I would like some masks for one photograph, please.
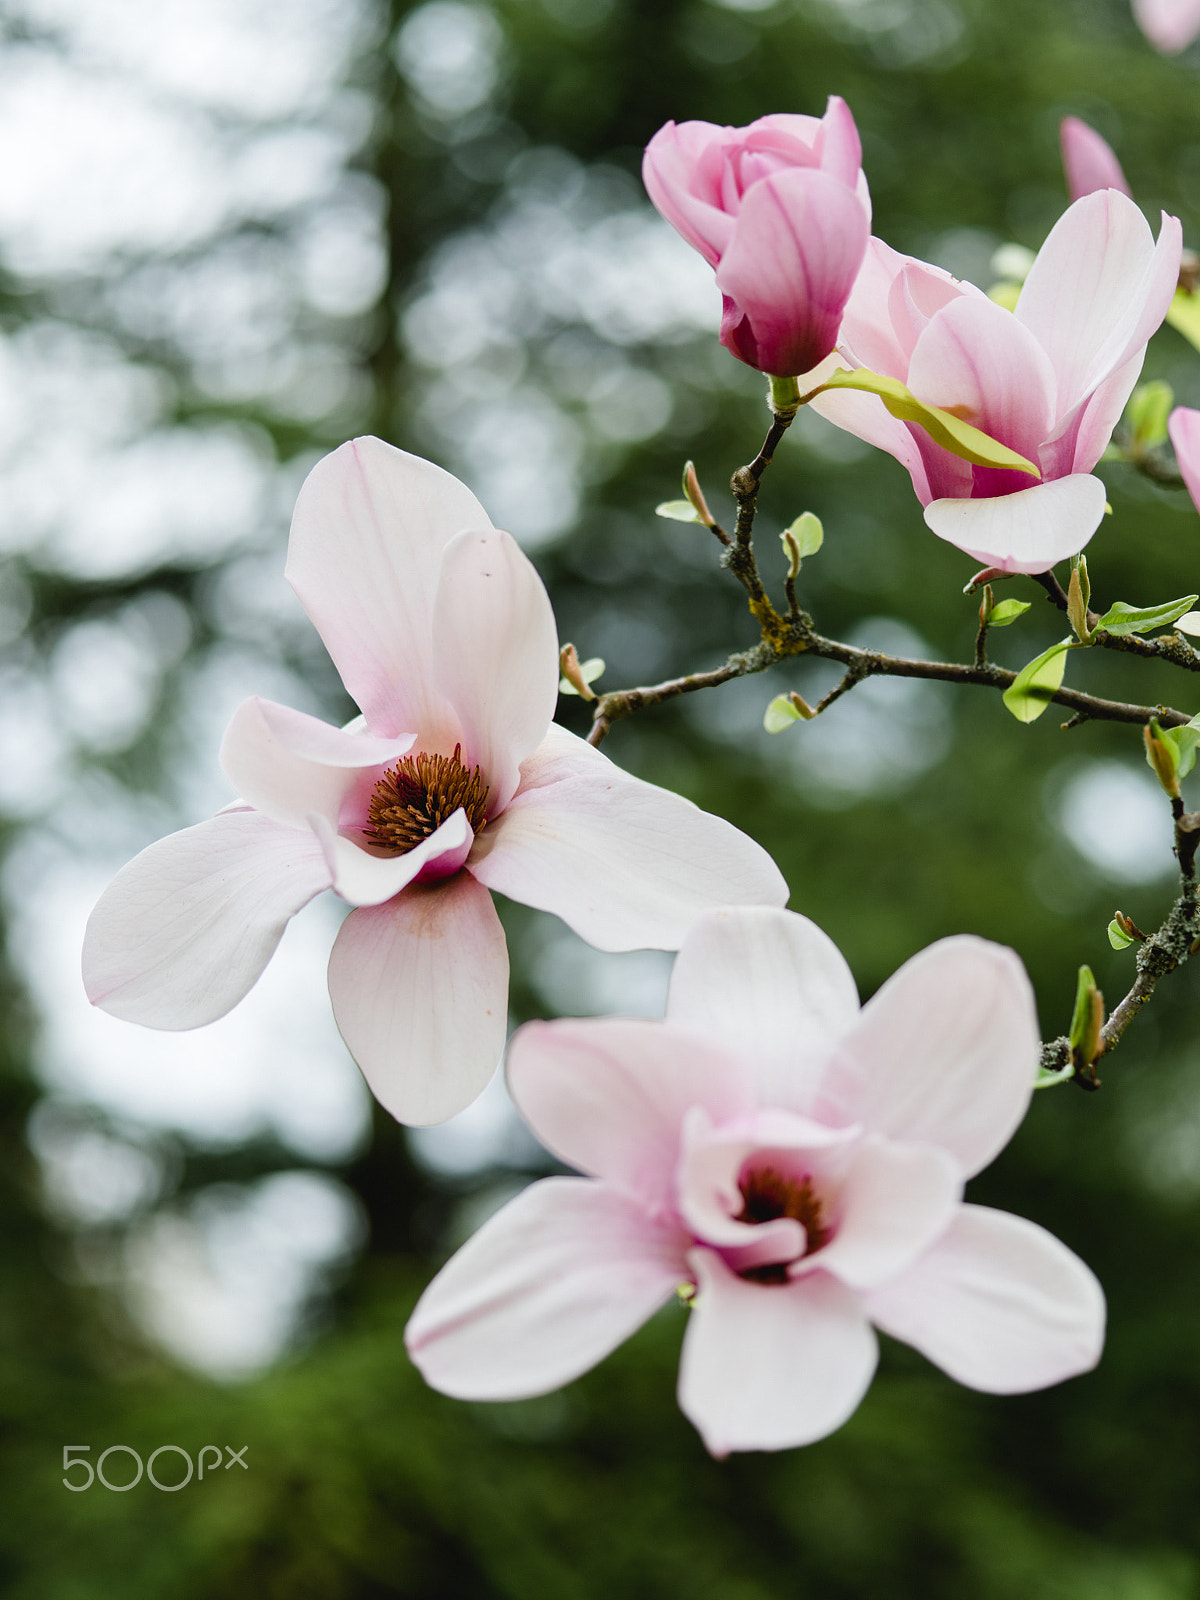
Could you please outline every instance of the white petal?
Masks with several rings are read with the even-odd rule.
[[[253,696],[238,707],[225,734],[220,753],[221,766],[237,793],[249,805],[280,822],[302,828],[310,813],[319,813],[336,827],[342,802],[360,778],[362,769],[382,766],[407,753],[414,741],[413,735],[382,739],[336,727],[289,707]]]
[[[907,1144],[870,1135],[852,1148],[837,1198],[835,1238],[811,1260],[813,1267],[831,1273],[853,1288],[861,1289],[879,1284],[901,1272],[941,1235],[951,1222],[961,1199],[963,1181],[960,1166],[950,1155],[935,1146]]]
[[[252,810],[224,814],[152,844],[125,867],[106,890],[89,919],[83,950],[84,982],[90,1001],[113,1015],[159,1029],[184,1031],[220,1018],[246,995],[273,954],[288,920],[331,881],[318,842],[310,830],[287,828]]]
[[[1040,1036],[1031,985],[1018,958],[1010,949],[965,934],[935,943],[906,963],[863,1008],[860,1022],[838,1048],[823,1087],[818,1115],[862,1123],[866,1128],[897,1140],[938,1145],[954,1157],[968,1177],[987,1165],[1010,1139],[1028,1108],[1040,1050]]]
[[[925,1256],[893,1283],[873,1292],[866,1301],[871,1317],[882,1330],[915,1347],[957,1381],[988,1393],[1017,1393],[1042,1388],[1091,1369],[1099,1360],[1104,1338],[1105,1305],[1101,1287],[1086,1264],[1050,1234],[1030,1221],[987,1208],[964,1206],[949,1231]]]
[[[568,1383],[595,1365],[643,1324],[687,1277],[682,1240],[673,1228],[655,1223],[627,1197],[589,1180],[557,1177],[535,1183],[491,1217],[442,1270],[421,1297],[406,1330],[405,1341],[413,1361],[431,1386],[464,1400],[512,1400],[542,1394]]]
[[[768,854],[731,824],[703,812],[683,798],[625,774],[599,752],[560,728],[552,728],[537,755],[522,767],[522,787],[507,811],[480,835],[468,867],[482,883],[524,904],[556,913],[587,941],[603,951],[642,948],[676,949],[699,911],[721,904],[783,904],[789,890]]]
[[[1083,548],[1098,528],[1105,514],[1107,490],[1099,477],[1073,474],[1009,494],[983,499],[938,498],[925,507],[924,520],[933,533],[979,560],[1008,572],[1040,573]]]
[[[376,734],[398,734],[416,729],[427,749],[449,730],[453,719],[434,686],[432,664],[434,602],[443,551],[463,530],[491,528],[490,519],[467,488],[444,470],[370,436],[347,443],[317,463],[301,488],[292,523],[286,575],[324,641],[347,688]]]
[[[417,1126],[443,1121],[472,1102],[491,1078],[503,1049],[507,1022],[508,957],[504,935],[489,894],[463,872],[433,885],[415,885],[388,904],[352,911],[340,930],[329,964],[329,989],[339,1030],[377,1099],[399,1120]]]
[[[719,908],[702,913],[684,938],[671,977],[667,1014],[671,1021],[724,1042],[754,1063],[760,1104],[805,1111],[811,1107],[813,1092],[834,1043],[855,1023],[860,1009],[852,972],[832,941],[808,918],[781,909],[757,906]]]
[[[679,1403],[715,1457],[736,1450],[773,1450],[808,1444],[833,1432],[853,1414],[869,1386],[877,1360],[876,1340],[856,1294],[833,1279],[818,1273],[783,1285],[754,1283],[733,1275],[715,1253],[698,1248],[688,1255],[699,1286],[684,1342],[679,1381]]]
[[[460,808],[414,848],[398,856],[374,856],[346,837],[335,832],[324,817],[314,814],[307,819],[320,841],[331,876],[331,885],[341,897],[355,907],[377,906],[391,899],[416,879],[423,869],[438,868],[438,876],[447,877],[461,865],[469,850],[474,836],[464,810]]]
[[[508,1052],[508,1080],[516,1105],[540,1140],[563,1161],[638,1197],[650,1208],[666,1206],[673,1197],[682,1125],[688,1110],[701,1106],[715,1120],[725,1120],[753,1104],[750,1077],[740,1059],[691,1032],[659,1022],[606,1018],[527,1024],[516,1032]]]
[[[507,805],[517,787],[520,763],[538,747],[553,717],[558,695],[559,655],[557,631],[548,595],[537,572],[510,534],[496,531],[463,533],[446,550],[435,604],[434,659],[437,685],[458,712],[468,766],[480,765],[490,784],[488,814],[493,817]]]

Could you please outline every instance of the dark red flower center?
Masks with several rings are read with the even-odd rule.
[[[821,1249],[830,1239],[833,1230],[824,1223],[821,1201],[809,1176],[788,1176],[771,1167],[763,1167],[747,1174],[738,1182],[744,1205],[735,1220],[751,1224],[762,1224],[785,1216],[802,1223],[806,1233],[806,1244],[802,1255],[810,1255]],[[788,1281],[785,1262],[744,1269],[740,1276],[761,1283],[783,1283]]]
[[[457,810],[463,809],[473,830],[478,833],[486,824],[486,804],[490,792],[478,766],[470,770],[461,762],[461,745],[456,745],[452,756],[425,754],[402,758],[379,779],[369,801],[368,820],[363,832],[370,843],[392,855],[406,854],[430,835]]]

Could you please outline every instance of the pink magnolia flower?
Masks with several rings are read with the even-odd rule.
[[[930,530],[984,563],[1007,571],[1039,573],[1084,547],[1101,522],[1107,501],[1104,483],[1092,473],[1140,373],[1148,340],[1162,321],[1176,288],[1182,245],[1180,222],[1164,214],[1157,245],[1139,209],[1124,195],[1109,189],[1076,200],[1055,225],[1034,262],[1012,313],[973,287],[873,240],[843,321],[838,348],[850,362],[902,380],[920,400],[952,411],[1034,462],[1043,477],[1039,484],[1018,471],[974,466],[938,446],[919,425],[897,421],[874,395],[845,391],[824,394],[811,403],[835,424],[892,454],[908,469]]]
[[[120,1017],[162,1029],[191,1029],[223,1015],[248,992],[273,952],[290,917],[328,887],[353,906],[332,949],[328,983],[338,1027],[378,1099],[403,1122],[438,1122],[468,1104],[483,1088],[501,1055],[506,1034],[508,966],[505,938],[489,890],[558,915],[598,949],[675,948],[697,912],[716,903],[784,903],[788,887],[766,853],[738,830],[672,794],[627,775],[581,740],[552,723],[558,685],[558,641],[549,599],[536,571],[509,534],[495,530],[471,492],[441,469],[369,437],[342,446],[315,466],[301,490],[291,530],[287,574],[364,715],[342,730],[278,704],[251,698],[237,710],[222,745],[221,764],[241,799],[215,817],[152,845],[120,872],[93,912],[84,945],[84,981],[92,1002]]]
[[[1175,54],[1185,49],[1200,32],[1200,0],[1133,0],[1132,8],[1136,22],[1155,49],[1164,54]]]
[[[1194,505],[1200,510],[1200,411],[1192,408],[1178,407],[1172,411],[1168,421],[1168,432],[1174,449],[1179,470]]]
[[[524,1117],[552,1153],[590,1176],[540,1180],[493,1216],[436,1277],[417,1305],[405,1337],[412,1358],[431,1385],[459,1398],[495,1400],[535,1396],[575,1379],[623,1341],[681,1287],[694,1294],[682,1351],[678,1400],[713,1453],[804,1445],[837,1429],[861,1402],[877,1364],[874,1326],[914,1346],[958,1381],[995,1394],[1034,1390],[1093,1367],[1103,1345],[1104,1297],[1088,1267],[1052,1236],[1031,1222],[961,1201],[963,1183],[1000,1152],[1026,1113],[1040,1049],[1031,990],[1013,952],[970,936],[943,940],[908,962],[861,1011],[850,971],[833,943],[806,918],[769,908],[705,912],[680,947],[664,1023],[613,1019],[528,1024],[513,1037],[508,1082]]]
[[[1101,135],[1079,118],[1068,116],[1060,123],[1060,143],[1063,165],[1070,196],[1073,202],[1094,191],[1112,188],[1132,198],[1132,192],[1114,152]]]
[[[744,363],[770,374],[789,377],[808,371],[833,349],[842,312],[860,267],[870,234],[870,200],[861,168],[861,145],[852,114],[843,100],[832,95],[823,118],[789,114],[768,115],[741,129],[701,122],[667,123],[649,142],[642,165],[648,195],[665,219],[712,265],[724,300],[720,342]]]

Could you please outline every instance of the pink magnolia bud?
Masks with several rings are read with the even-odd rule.
[[[1200,31],[1200,0],[1133,0],[1133,13],[1138,26],[1155,49],[1164,54],[1175,54],[1186,48]]]
[[[852,115],[844,101],[833,95],[822,118],[787,114],[770,115],[738,130],[698,121],[665,125],[648,144],[643,165],[643,181],[656,208],[714,268],[723,299],[721,342],[742,361],[773,376],[791,377],[808,371],[834,349],[844,307],[863,261],[870,233],[870,201],[861,166],[861,146]]]
[[[1097,132],[1079,118],[1066,116],[1060,124],[1060,141],[1063,165],[1070,197],[1073,202],[1097,190],[1112,188],[1132,198],[1132,192],[1113,150]]]

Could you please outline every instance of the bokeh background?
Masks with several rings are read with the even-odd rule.
[[[91,1012],[80,993],[77,953],[86,912],[111,873],[141,846],[228,800],[215,751],[233,705],[259,692],[340,721],[352,711],[282,572],[289,507],[309,465],[348,436],[369,430],[457,471],[530,552],[552,589],[563,637],[607,661],[611,688],[713,664],[754,631],[703,530],[654,518],[691,455],[713,497],[763,432],[761,380],[719,349],[711,274],[650,210],[637,177],[641,146],[668,117],[743,123],[774,109],[816,112],[838,91],[857,113],[881,236],[987,286],[998,246],[1037,246],[1064,206],[1057,119],[1082,114],[1114,144],[1150,218],[1166,205],[1200,244],[1200,50],[1167,62],[1151,53],[1117,0],[86,0],[6,0],[0,7],[0,810],[5,1017],[0,1078],[0,1585],[11,1600],[671,1598],[1187,1600],[1200,1594],[1200,1033],[1191,971],[1166,984],[1087,1096],[1068,1086],[1039,1096],[1016,1141],[971,1193],[1045,1223],[1093,1264],[1110,1295],[1111,1337],[1099,1371],[1046,1394],[997,1401],[959,1389],[909,1350],[888,1344],[872,1393],[841,1433],[804,1451],[711,1462],[673,1402],[683,1311],[673,1307],[578,1385],[534,1403],[466,1407],[427,1392],[400,1344],[406,1314],[435,1266],[486,1213],[547,1166],[497,1084],[445,1128],[407,1134],[373,1108],[329,1018],[322,972],[338,909],[321,901],[295,922],[261,984],[229,1018],[191,1035],[156,1035]],[[817,695],[833,678],[819,663],[736,683],[616,727],[606,747],[615,760],[737,821],[777,855],[801,908],[840,941],[866,993],[932,938],[968,929],[1015,945],[1035,975],[1047,1037],[1065,1029],[1080,960],[1115,1000],[1133,968],[1104,938],[1115,906],[1154,926],[1171,900],[1169,820],[1130,731],[1016,724],[985,694],[904,682],[863,685],[819,722],[768,738],[761,712],[781,688]],[[783,446],[762,497],[763,563],[778,584],[775,533],[804,508],[825,519],[826,546],[803,570],[804,597],[825,633],[963,658],[974,637],[969,560],[926,534],[903,471],[810,416]],[[660,1011],[670,958],[597,955],[551,918],[503,907],[514,957],[513,1016]],[[1189,502],[1117,465],[1106,469],[1115,511],[1088,551],[1098,598],[1146,604],[1200,587],[1200,525]],[[171,1494],[62,1488],[62,1446],[248,1445],[247,1463]],[[1192,683],[1117,656],[1071,669],[1098,691],[1196,708]],[[1020,665],[1062,632],[1034,585],[1015,582],[1035,610],[993,641],[1000,660]],[[1200,357],[1165,330],[1146,367],[1200,404]]]

